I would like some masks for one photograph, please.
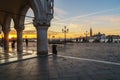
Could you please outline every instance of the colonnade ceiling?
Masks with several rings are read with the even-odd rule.
[[[5,18],[6,18],[7,15],[12,16],[16,16],[16,14],[20,14],[19,13],[22,7],[23,8],[26,4],[26,2],[27,4],[29,0],[0,0],[0,23],[2,24],[3,23]]]

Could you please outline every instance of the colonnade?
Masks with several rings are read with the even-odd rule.
[[[2,22],[0,22],[1,26],[2,24],[2,29],[4,36],[4,51],[7,52],[9,51],[9,38],[8,40],[10,29],[10,21],[11,23],[10,19],[12,18],[14,22],[15,26],[14,27],[17,33],[17,51],[19,54],[23,52],[23,38],[22,40],[23,32],[24,28],[25,28],[23,24],[24,24],[25,18],[27,16],[25,16],[28,9],[31,8],[33,11],[35,16],[33,20],[33,23],[36,29],[37,35],[37,55],[47,55],[48,53],[48,44],[47,33],[49,26],[50,28],[51,19],[53,18],[53,14],[54,0],[26,0],[29,1],[25,3],[27,4],[23,6],[23,4],[19,12],[21,13],[19,15],[13,14],[14,15],[8,14],[7,17],[2,18],[4,19],[4,23]]]

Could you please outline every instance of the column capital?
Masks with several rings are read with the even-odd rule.
[[[49,21],[46,19],[35,19],[34,18],[33,23],[35,27],[40,27],[38,26],[45,27],[43,26],[49,27],[50,25],[50,21]]]
[[[24,26],[15,25],[14,27],[16,30],[17,31],[23,31],[24,30]]]
[[[10,32],[10,28],[3,27],[2,29],[3,33],[8,34]]]

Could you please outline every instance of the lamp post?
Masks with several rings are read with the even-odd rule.
[[[69,29],[65,28],[67,27],[65,25],[63,30],[62,28],[62,32],[64,33],[65,40],[64,38],[64,44],[66,44],[66,33],[68,33]]]
[[[84,33],[86,37],[86,43],[88,41],[87,38],[89,34],[89,32],[87,31]]]

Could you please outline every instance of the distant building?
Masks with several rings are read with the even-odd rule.
[[[113,43],[111,42],[116,43],[120,43],[120,36],[118,35],[108,35],[107,38],[109,43]]]
[[[103,34],[99,32],[97,33],[99,34],[93,35],[93,37],[95,42],[105,42],[106,36],[103,32]]]

